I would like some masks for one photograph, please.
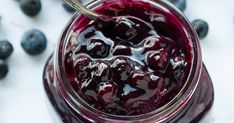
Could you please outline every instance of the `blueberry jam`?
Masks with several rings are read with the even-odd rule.
[[[163,106],[169,102],[178,94],[185,84],[191,67],[192,57],[191,48],[188,44],[188,39],[185,35],[183,26],[170,12],[166,12],[154,7],[147,3],[141,2],[123,1],[112,4],[104,5],[96,9],[97,12],[108,16],[114,16],[114,21],[110,23],[105,23],[98,21],[91,21],[84,17],[80,17],[81,19],[76,22],[70,42],[66,49],[65,63],[65,67],[68,78],[73,88],[86,103],[98,110],[111,114],[128,116],[144,114],[155,110]]]

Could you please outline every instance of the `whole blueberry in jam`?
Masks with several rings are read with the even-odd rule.
[[[103,112],[116,115],[129,116],[145,114],[156,110],[166,104],[176,96],[182,88],[186,81],[190,68],[191,58],[189,50],[188,52],[189,47],[185,48],[182,44],[187,41],[187,37],[185,37],[179,33],[184,28],[179,24],[175,24],[174,21],[170,21],[170,16],[168,13],[160,11],[148,5],[148,4],[141,3],[139,4],[124,4],[124,6],[117,4],[110,5],[109,8],[97,10],[99,12],[107,15],[111,13],[115,15],[115,21],[107,24],[97,21],[81,20],[75,27],[76,40],[71,40],[71,43],[76,42],[74,46],[67,46],[68,50],[65,59],[65,66],[71,85],[81,98],[94,108]],[[153,15],[157,16],[160,15],[164,19],[148,19]],[[150,12],[152,14],[146,14]]]
[[[113,47],[112,54],[115,55],[122,55],[131,56],[132,54],[131,46],[132,46],[130,42],[126,41],[119,41],[121,42],[117,43],[117,45]]]
[[[113,59],[112,63],[111,68],[113,72],[113,79],[115,80],[124,81],[128,80],[129,77],[131,73],[132,69],[132,68],[130,64],[129,59],[125,57],[118,57],[114,59]]]
[[[147,58],[147,63],[149,67],[155,71],[165,72],[167,68],[169,61],[169,52],[165,49],[157,51],[153,51],[148,54],[146,60]]]
[[[79,56],[75,58],[75,65],[74,63],[75,72],[76,76],[81,79],[82,78],[87,78],[89,73],[87,70],[87,66],[90,64],[91,60],[90,58],[84,55],[79,55]]]
[[[88,44],[87,49],[91,56],[95,58],[103,58],[108,56],[109,54],[110,48],[111,47],[102,40],[100,39],[93,39],[89,41]]]
[[[140,43],[144,38],[145,37],[151,36],[153,35],[157,35],[157,34],[153,27],[150,23],[145,23],[142,19],[131,16],[120,16],[119,18],[118,16],[114,23],[114,27],[113,31],[116,38],[119,39],[123,40],[127,40],[133,44],[136,45]],[[143,35],[145,36],[142,36]]]
[[[187,65],[186,59],[182,56],[177,56],[179,57],[176,57],[170,60],[171,65],[171,69],[173,73],[174,78],[178,81],[184,80],[183,79],[185,76],[185,72],[184,72]]]
[[[163,48],[167,49],[171,47],[174,43],[171,39],[160,36],[150,36],[143,40],[143,44],[144,52],[150,51],[153,50],[157,50]]]
[[[110,63],[108,61],[104,61],[103,63],[103,61],[99,61],[96,65],[96,69],[92,72],[94,72],[92,76],[93,76],[93,80],[97,81],[97,83],[104,81],[104,82],[107,81],[111,80],[112,74],[113,76],[112,72],[113,72],[110,67]]]
[[[99,86],[98,84],[97,93],[98,99],[102,101],[107,103],[109,102],[113,102],[115,99],[116,98],[117,86],[114,82],[103,82],[102,84],[101,82]]]

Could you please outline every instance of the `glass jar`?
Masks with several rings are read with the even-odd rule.
[[[68,82],[64,64],[65,50],[66,46],[69,45],[69,40],[72,35],[73,27],[76,23],[80,17],[80,13],[76,13],[66,27],[61,36],[59,42],[58,46],[53,55],[49,58],[44,70],[43,79],[44,87],[49,100],[54,119],[56,120],[56,123],[97,123],[101,122],[116,123],[136,123],[145,122],[149,123],[154,122],[195,122],[199,121],[210,108],[213,103],[214,95],[212,83],[207,71],[202,61],[201,51],[198,37],[196,33],[189,22],[183,14],[177,9],[167,1],[155,0],[131,0],[134,1],[142,1],[147,2],[151,4],[156,7],[160,7],[164,9],[172,12],[183,25],[185,33],[189,40],[188,44],[192,47],[191,51],[193,55],[193,60],[191,65],[191,69],[188,75],[188,78],[184,86],[177,96],[168,103],[162,107],[152,112],[140,115],[132,116],[120,116],[108,114],[99,111],[86,104],[84,100],[79,97]],[[121,0],[96,0],[87,5],[89,8],[94,9],[99,6],[101,6],[103,2],[110,3],[115,2]]]

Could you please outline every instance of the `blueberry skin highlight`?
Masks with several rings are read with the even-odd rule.
[[[36,55],[40,54],[46,49],[47,45],[47,39],[43,32],[40,32],[42,31],[35,29],[34,29],[27,31],[23,36],[21,41],[21,45],[22,47],[25,51],[27,53],[30,55]]]

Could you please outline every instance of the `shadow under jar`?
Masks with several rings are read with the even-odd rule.
[[[210,78],[206,69],[202,62],[201,50],[198,37],[191,25],[181,12],[172,5],[166,1],[136,0],[96,0],[87,5],[87,6],[99,13],[114,17],[115,16],[121,17],[118,21],[112,25],[106,25],[102,23],[91,21],[79,13],[76,13],[66,27],[60,38],[58,46],[54,54],[48,60],[44,70],[43,79],[45,90],[49,100],[52,112],[57,123],[100,123],[104,122],[113,123],[138,123],[145,122],[149,123],[162,122],[178,122],[182,123],[193,122],[198,122],[210,108],[212,105],[214,97],[213,87]]]

